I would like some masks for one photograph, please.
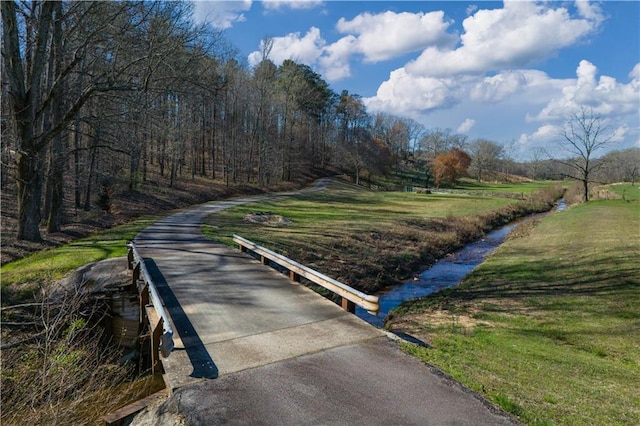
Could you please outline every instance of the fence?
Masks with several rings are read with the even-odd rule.
[[[290,278],[294,281],[300,281],[300,276],[331,291],[342,297],[342,308],[353,313],[356,305],[361,307],[370,313],[374,315],[379,311],[379,297],[363,293],[306,266],[298,263],[284,256],[254,243],[244,238],[234,234],[232,239],[240,245],[240,250],[244,252],[250,250],[259,255],[262,263],[267,265],[267,259],[289,271]]]
[[[174,347],[173,336],[173,331],[167,315],[156,287],[147,269],[143,259],[140,255],[134,243],[129,241],[128,245],[128,261],[129,269],[133,269],[133,285],[137,287],[139,296],[140,310],[140,322],[142,325],[146,319],[150,328],[152,366],[154,372],[157,372],[160,366],[159,361],[159,353],[165,358],[169,356]]]

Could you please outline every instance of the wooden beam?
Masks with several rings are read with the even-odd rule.
[[[164,389],[160,391],[134,402],[102,417],[105,425],[110,426],[118,426],[128,424],[132,417],[150,405],[158,401],[162,401],[168,397],[169,393],[167,389]]]

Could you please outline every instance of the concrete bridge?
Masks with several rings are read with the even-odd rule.
[[[174,349],[162,362],[172,396],[161,405],[136,417],[134,424],[243,424],[284,425],[349,424],[482,425],[515,424],[514,420],[472,392],[435,371],[417,359],[402,352],[387,334],[242,252],[210,241],[199,232],[203,218],[225,208],[265,198],[252,197],[202,205],[170,216],[152,225],[136,237],[135,242],[167,311],[174,338]],[[312,190],[322,190],[329,181],[321,180]],[[293,196],[294,192],[277,196]]]

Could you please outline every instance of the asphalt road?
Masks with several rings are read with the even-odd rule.
[[[165,218],[140,233],[135,240],[157,285],[173,323],[177,348],[163,363],[173,395],[160,406],[152,407],[136,417],[133,424],[144,425],[180,424],[199,425],[231,424],[262,425],[500,425],[517,423],[478,396],[433,370],[419,360],[402,352],[386,334],[301,285],[291,283],[289,279],[239,251],[211,242],[200,233],[200,225],[206,216],[228,207],[265,198],[253,197],[237,200],[205,204]],[[322,179],[312,190],[321,190],[328,184]]]

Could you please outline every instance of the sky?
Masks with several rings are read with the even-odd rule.
[[[536,2],[517,0],[499,2],[477,1],[366,1],[278,0],[260,1],[238,0],[234,1],[195,1],[194,18],[224,32],[226,39],[238,50],[238,58],[252,68],[262,60],[261,42],[268,37],[274,41],[268,57],[279,66],[287,58],[308,65],[339,93],[344,89],[361,96],[369,113],[382,112],[416,120],[428,129],[446,129],[466,135],[471,140],[483,138],[504,144],[510,157],[524,161],[539,157],[542,150],[553,156],[562,156],[564,149],[561,134],[571,115],[583,108],[599,117],[612,144],[600,153],[640,146],[640,1],[552,1]]]

